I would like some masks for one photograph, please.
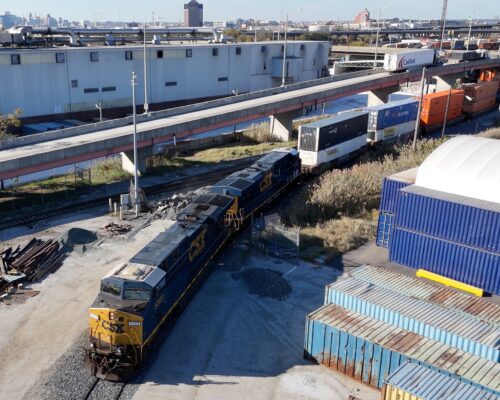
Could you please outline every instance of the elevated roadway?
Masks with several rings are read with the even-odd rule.
[[[336,99],[367,91],[375,92],[395,88],[404,83],[421,80],[421,71],[412,71],[394,74],[376,70],[355,73],[286,87],[262,91],[261,93],[237,96],[188,108],[189,111],[170,112],[170,115],[150,120],[143,116],[138,126],[138,146],[141,150],[140,158],[147,157],[153,145],[171,140],[174,136],[180,138],[218,128],[267,116],[274,116],[272,127],[276,124],[286,129],[295,114],[305,108]],[[124,121],[112,121],[108,124],[123,125],[102,130],[100,124],[95,125],[98,130],[85,132],[77,129],[50,132],[50,136],[36,135],[28,139],[31,143],[23,145],[23,140],[6,143],[0,153],[0,180],[12,178],[61,166],[119,153],[130,154],[133,147],[133,126],[129,125],[129,118]],[[500,67],[500,59],[492,59],[428,68],[427,77],[452,75],[462,73],[468,70]],[[89,127],[78,127],[89,131]]]

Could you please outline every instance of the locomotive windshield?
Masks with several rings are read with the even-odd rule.
[[[119,286],[108,283],[102,282],[101,286],[101,290],[102,292],[110,294],[117,297],[121,296],[121,287]]]
[[[125,289],[124,292],[123,299],[128,300],[138,300],[149,301],[150,297],[150,292],[149,290],[141,289],[129,288],[131,289]]]

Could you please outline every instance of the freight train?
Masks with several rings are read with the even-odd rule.
[[[200,195],[178,215],[175,223],[167,230],[161,233],[127,262],[116,267],[101,280],[100,292],[89,310],[89,345],[85,359],[93,375],[112,381],[124,381],[130,379],[140,367],[153,340],[161,327],[178,316],[208,273],[211,260],[249,218],[282,193],[300,177],[304,166],[309,169],[341,162],[365,149],[368,144],[397,139],[413,131],[416,118],[434,115],[432,111],[441,106],[444,100],[437,95],[427,100],[424,99],[423,114],[418,115],[418,100],[412,98],[340,114],[334,117],[301,126],[299,134],[299,150],[280,149],[272,151],[250,167],[234,173],[212,186],[209,193]],[[465,96],[465,102],[484,102],[484,96],[492,96],[491,82],[461,91],[459,104]],[[487,75],[493,80],[496,75]]]
[[[125,381],[131,378],[141,366],[144,356],[160,328],[168,321],[174,320],[185,306],[207,274],[210,262],[230,238],[252,215],[274,199],[296,181],[302,170],[297,150],[273,150],[250,167],[232,174],[214,185],[209,193],[200,195],[179,214],[175,223],[167,230],[161,233],[127,262],[116,267],[101,280],[100,292],[89,310],[89,345],[86,356],[86,362],[92,374],[100,378],[112,381]]]

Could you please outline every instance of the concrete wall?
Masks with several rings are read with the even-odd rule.
[[[138,73],[137,104],[144,104],[143,49],[139,46],[38,49],[0,49],[0,113],[9,113],[18,107],[23,110],[23,117],[31,117],[96,110],[95,104],[101,102],[104,109],[131,106],[131,71]],[[230,95],[235,91],[242,93],[278,86],[282,81],[272,77],[272,59],[282,57],[282,42],[262,42],[256,43],[159,46],[150,45],[147,50],[148,72],[148,100],[150,104]],[[287,56],[302,58],[302,70],[295,73],[295,82],[317,79],[328,64],[328,53],[329,47],[327,42],[290,42],[287,47]],[[11,54],[21,55],[21,65],[11,65]],[[64,58],[64,63],[56,63],[56,56],[59,52]],[[91,61],[92,52],[98,52],[98,61]],[[126,60],[126,52],[132,52],[132,60]],[[186,57],[186,50],[191,50],[192,57]],[[219,54],[213,55],[213,49],[217,49]],[[237,55],[237,48],[241,48],[241,53]]]

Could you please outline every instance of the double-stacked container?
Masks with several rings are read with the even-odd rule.
[[[418,113],[418,100],[410,98],[367,108],[369,112],[368,129],[368,142],[374,143],[384,141],[395,140],[400,136],[409,134],[415,129],[415,123]]]
[[[462,113],[464,98],[464,90],[451,90],[451,96],[449,91],[443,91],[425,95],[422,100],[422,106],[420,118],[422,127],[428,130],[441,126],[444,122],[448,102],[448,98],[450,95],[447,117],[447,121],[453,121],[460,117]]]
[[[464,114],[472,115],[488,111],[496,107],[496,99],[498,88],[498,82],[494,81],[481,81],[477,83],[467,84],[463,86],[465,94],[463,109]]]

